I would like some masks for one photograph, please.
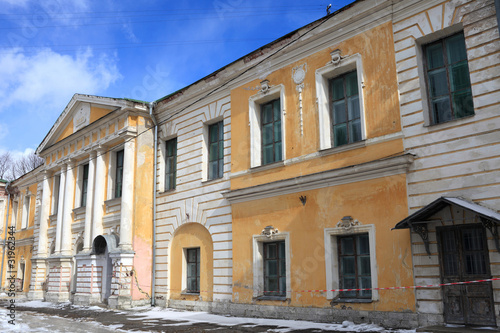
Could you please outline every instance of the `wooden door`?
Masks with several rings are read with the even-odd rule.
[[[479,224],[437,228],[440,252],[442,283],[448,283],[478,280],[491,278],[488,250],[486,240],[485,229]],[[496,326],[492,288],[491,282],[475,283],[443,286],[444,318],[446,323],[472,325]]]

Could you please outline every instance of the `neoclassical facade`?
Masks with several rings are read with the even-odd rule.
[[[30,298],[54,301],[72,301],[77,304],[106,303],[114,307],[125,307],[148,301],[151,287],[151,225],[152,177],[153,159],[151,122],[147,105],[131,101],[76,94],[36,151],[46,162],[41,171],[39,216],[33,251]]]

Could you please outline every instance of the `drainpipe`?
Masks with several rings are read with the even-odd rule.
[[[1,266],[0,273],[0,287],[1,289],[3,279],[4,263],[6,245],[8,225],[9,216],[10,200],[11,195],[9,191],[8,192],[8,188],[11,183],[9,180],[5,188],[8,194],[7,207],[7,213],[5,223],[5,233],[3,243],[3,249]]]
[[[153,113],[154,101],[148,104],[149,108],[149,112],[152,120],[154,124],[154,152],[153,175],[153,232],[152,255],[152,287],[151,306],[155,306],[155,291],[156,259],[156,210],[157,188],[157,157],[158,135],[158,124],[155,117]]]
[[[497,25],[500,26],[500,0],[495,0],[496,15],[497,19]]]

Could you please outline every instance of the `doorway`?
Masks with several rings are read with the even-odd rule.
[[[439,254],[441,265],[441,277],[442,283],[449,283],[487,279],[491,278],[489,256],[486,238],[486,232],[483,225],[467,225],[443,227],[436,228],[438,238]],[[491,282],[479,282],[481,283],[460,284],[447,286],[443,286],[444,318],[445,322],[449,324],[496,326],[492,286]]]

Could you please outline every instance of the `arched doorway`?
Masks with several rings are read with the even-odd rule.
[[[116,247],[116,240],[114,236],[110,235],[102,236],[104,235],[99,235],[94,239],[92,249],[92,254],[96,256],[96,266],[101,269],[97,271],[100,275],[101,287],[101,302],[107,304],[107,302],[111,292],[111,283],[113,271],[112,268],[112,261],[109,255],[110,251]]]

